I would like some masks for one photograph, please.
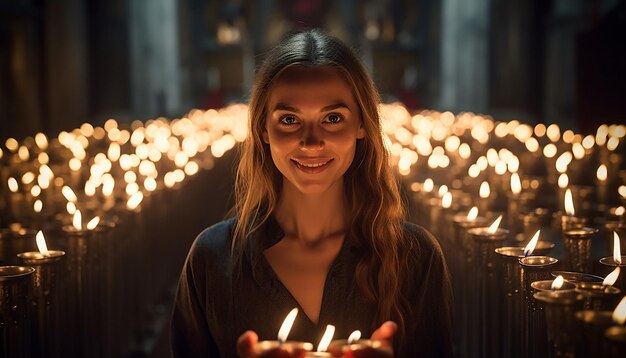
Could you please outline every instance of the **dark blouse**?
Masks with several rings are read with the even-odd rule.
[[[207,228],[196,238],[187,257],[180,279],[171,321],[171,348],[174,357],[236,357],[236,341],[243,332],[250,330],[257,332],[260,340],[275,340],[281,324],[291,309],[297,307],[301,309],[289,335],[289,340],[312,342],[316,347],[328,323],[336,326],[335,339],[345,339],[353,331],[359,328],[365,338],[372,334],[371,324],[376,308],[367,302],[359,290],[355,280],[355,269],[359,259],[359,247],[355,239],[348,234],[329,271],[325,284],[318,325],[314,324],[306,315],[298,303],[280,281],[263,255],[263,251],[281,240],[284,234],[277,222],[271,218],[259,232],[249,237],[240,266],[235,270],[230,252],[232,233],[237,219],[232,218]],[[424,229],[412,223],[404,223],[405,232],[411,239],[409,259],[411,270],[401,273],[399,279],[407,283],[404,294],[412,305],[413,317],[407,317],[406,344],[396,350],[396,357],[452,357],[451,324],[452,295],[448,273],[440,246],[433,236]]]

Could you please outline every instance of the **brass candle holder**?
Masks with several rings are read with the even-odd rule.
[[[545,304],[545,313],[550,354],[554,357],[574,357],[576,352],[576,345],[580,337],[576,336],[575,322],[575,312],[579,310],[582,304],[583,296],[575,291],[570,290],[561,292],[541,291],[537,292],[532,296]]]
[[[4,357],[27,357],[31,356],[32,350],[32,342],[30,301],[32,296],[32,289],[31,280],[35,269],[31,267],[21,266],[0,266],[0,346]]]
[[[597,228],[581,227],[579,228],[572,228],[568,229],[563,232],[563,239],[565,247],[565,257],[566,255],[565,266],[566,270],[581,272],[587,273],[591,271],[591,240],[599,231]]]
[[[604,336],[604,331],[614,324],[611,311],[583,310],[575,312],[575,318],[579,323],[582,340],[581,344],[577,345],[577,353],[583,357],[600,357],[607,356],[608,353]]]

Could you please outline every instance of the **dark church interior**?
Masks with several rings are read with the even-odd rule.
[[[234,175],[240,149],[247,132],[248,106],[257,70],[271,48],[292,32],[319,28],[354,48],[381,94],[382,129],[409,219],[430,231],[441,245],[450,275],[454,300],[452,350],[457,357],[623,357],[626,353],[626,269],[626,215],[626,0],[222,0],[0,0],[0,357],[170,357],[170,318],[178,282],[190,246],[202,230],[232,215]],[[44,254],[39,243],[43,235],[50,253]],[[553,286],[557,277],[564,279],[563,288]],[[541,239],[530,240],[540,229]]]

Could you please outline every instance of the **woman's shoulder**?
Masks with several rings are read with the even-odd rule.
[[[421,226],[411,222],[407,221],[403,222],[403,226],[405,237],[405,242],[409,251],[421,257],[428,256],[428,257],[437,256],[442,256],[442,250],[440,245],[436,238],[427,230]]]
[[[191,247],[189,256],[192,258],[212,259],[220,261],[230,258],[231,245],[232,241],[232,234],[237,219],[233,217],[217,223],[203,230],[195,239]]]

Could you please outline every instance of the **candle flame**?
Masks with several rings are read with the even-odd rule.
[[[63,186],[62,191],[63,196],[70,202],[74,202],[75,203],[77,202],[77,198],[73,190],[68,186]]]
[[[483,181],[481,185],[479,190],[479,194],[481,198],[488,198],[490,194],[490,187],[488,182],[487,181]]]
[[[566,213],[570,216],[574,216],[575,214],[575,210],[573,202],[573,198],[572,196],[571,189],[567,189],[565,194],[564,201],[564,205]]]
[[[615,213],[615,215],[620,216],[624,215],[624,214],[626,211],[626,210],[623,206],[619,206],[621,207],[616,208]]]
[[[80,231],[81,229],[82,231],[82,216],[80,210],[76,210],[74,213],[73,220],[73,224],[74,228]]]
[[[614,322],[620,325],[623,325],[626,321],[626,296],[624,296],[613,312],[612,317]]]
[[[521,191],[522,187],[520,178],[518,173],[513,173],[511,176],[510,181],[511,189],[513,193],[513,194],[518,195]]]
[[[605,164],[601,164],[598,168],[597,171],[596,176],[597,174],[597,179],[601,181],[606,181],[608,176],[607,170],[607,166]]]
[[[613,255],[614,261],[618,264],[622,264],[621,254],[620,239],[619,235],[614,230],[614,244]]]
[[[452,203],[452,194],[449,192],[447,192],[443,195],[442,200],[442,207],[446,209],[450,208],[450,207]]]
[[[43,207],[43,202],[39,199],[38,199],[34,202],[33,207],[33,208],[36,213],[40,213],[42,211]]]
[[[478,216],[478,209],[475,205],[474,207],[472,207],[468,213],[467,218],[468,221],[472,222],[476,220]]]
[[[335,330],[335,326],[331,325],[327,325],[326,330],[318,346],[317,352],[325,352],[327,349],[333,337]]]
[[[443,185],[439,188],[438,193],[438,195],[441,197],[446,193],[449,191],[447,185]]]
[[[430,178],[429,178],[425,180],[423,184],[423,188],[425,192],[432,192],[432,191],[434,188],[434,183],[432,179]]]
[[[359,330],[355,330],[355,331],[351,333],[349,337],[347,342],[348,344],[352,344],[357,341],[361,338],[361,331]]]
[[[88,230],[92,230],[96,228],[98,225],[100,221],[100,220],[99,216],[97,216],[95,217],[87,223],[87,226],[86,226]]]
[[[68,213],[68,214],[73,215],[76,211],[76,207],[74,203],[70,202],[69,201],[66,205],[66,209]]]
[[[46,242],[42,231],[40,229],[36,235],[36,243],[38,248],[40,252],[43,256],[47,257],[49,256],[49,252],[47,248]]]
[[[15,193],[16,192],[18,191],[18,183],[16,179],[12,177],[11,176],[8,180],[8,186],[10,191]]]
[[[611,273],[607,275],[603,281],[603,285],[606,286],[610,286],[614,285],[618,278],[620,273],[620,267],[616,267]]]
[[[565,173],[564,173],[560,175],[558,179],[558,185],[560,189],[564,189],[568,186],[569,182],[569,178],[567,174]]]
[[[495,234],[497,231],[499,227],[501,221],[503,217],[503,215],[500,215],[492,224],[487,230],[489,234]]]
[[[131,210],[133,210],[139,206],[143,199],[143,192],[139,191],[135,193],[128,199],[127,204],[127,208]]]
[[[563,285],[564,281],[564,279],[562,275],[560,275],[552,282],[551,286],[551,290],[556,290],[560,289]]]
[[[540,234],[540,230],[537,230],[530,241],[526,246],[524,250],[524,255],[525,257],[531,255],[536,247],[537,244],[539,239]]]
[[[298,308],[294,308],[289,312],[279,330],[278,335],[278,339],[282,344],[286,341],[290,331],[298,313]]]

